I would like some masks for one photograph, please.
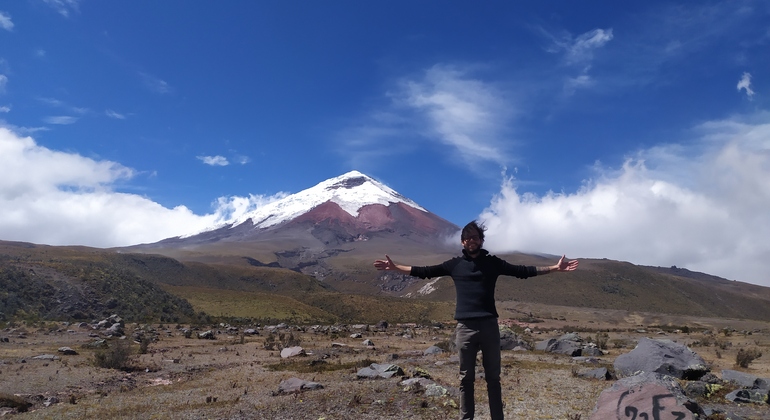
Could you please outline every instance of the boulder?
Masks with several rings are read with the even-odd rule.
[[[306,354],[305,350],[301,347],[299,346],[295,346],[293,347],[289,347],[282,349],[280,354],[282,358],[287,358],[299,356],[305,356]]]
[[[623,419],[642,418],[658,419],[694,420],[696,415],[703,415],[703,410],[696,403],[686,397],[678,382],[672,377],[653,372],[649,372],[621,379],[601,393],[589,420]]]
[[[402,368],[393,364],[378,364],[374,363],[367,367],[360,369],[357,373],[357,377],[360,379],[372,379],[383,378],[387,379],[397,375],[400,376],[404,376],[404,372]]]
[[[669,340],[657,340],[642,338],[634,350],[628,353],[618,356],[614,363],[615,372],[619,377],[632,376],[641,372],[655,372],[680,379],[695,380],[699,379],[710,370],[703,359],[687,347]]]
[[[444,351],[440,348],[436,346],[431,346],[424,350],[423,355],[434,355],[443,353]]]
[[[529,344],[509,328],[501,325],[500,330],[500,344],[501,350],[512,350],[518,347],[529,349]]]
[[[751,374],[733,370],[722,370],[722,380],[726,382],[731,382],[741,387],[746,388],[770,390],[770,379],[766,378],[761,378]]]

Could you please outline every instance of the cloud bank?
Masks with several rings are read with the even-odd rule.
[[[646,265],[682,267],[743,281],[770,286],[770,275],[765,264],[770,258],[770,163],[770,113],[765,112],[746,119],[737,118],[706,123],[694,129],[699,138],[689,146],[667,145],[641,151],[627,159],[621,168],[615,170],[596,165],[596,178],[587,181],[576,193],[550,193],[540,197],[530,194],[519,194],[513,179],[505,179],[499,193],[479,217],[489,228],[486,247],[497,252],[514,251],[542,252],[587,258],[608,258]]]
[[[135,171],[116,162],[95,160],[72,153],[55,151],[39,145],[30,137],[22,137],[7,128],[0,127],[0,167],[4,169],[0,181],[0,239],[21,241],[52,245],[83,245],[99,247],[124,246],[158,241],[167,238],[199,232],[209,227],[233,220],[258,206],[283,196],[220,197],[214,202],[212,213],[198,216],[185,206],[167,208],[145,197],[115,191],[113,187],[120,182],[126,182],[136,175]]]

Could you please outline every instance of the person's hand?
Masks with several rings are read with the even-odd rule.
[[[376,260],[374,263],[375,268],[379,270],[397,270],[396,264],[392,261],[388,255],[386,255],[386,260]]]
[[[573,271],[577,269],[578,265],[578,260],[574,260],[566,261],[566,257],[564,254],[560,259],[555,267],[555,271]]]

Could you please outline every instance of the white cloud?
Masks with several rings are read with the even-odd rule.
[[[79,6],[80,0],[42,0],[47,4],[55,10],[60,14],[66,18],[69,17],[71,12],[77,13],[79,10]]]
[[[144,83],[147,88],[156,93],[165,94],[171,92],[171,88],[167,82],[161,79],[149,74],[141,72],[139,74]]]
[[[595,29],[580,35],[573,40],[568,41],[565,46],[565,59],[568,64],[583,64],[592,60],[596,49],[601,48],[613,38],[613,33],[612,29],[605,30],[601,29]]]
[[[480,217],[488,226],[487,247],[498,252],[517,250],[545,252],[555,254],[567,253],[568,257],[605,258],[629,261],[636,264],[668,266],[674,265],[738,280],[770,286],[770,276],[765,265],[770,256],[770,181],[770,112],[753,117],[752,121],[730,120],[711,122],[696,128],[702,133],[696,146],[664,146],[642,151],[614,172],[597,166],[597,177],[572,194],[551,193],[541,197],[529,194],[519,194],[511,181],[504,182],[500,192]]]
[[[225,166],[229,165],[229,161],[223,156],[218,155],[216,156],[197,156],[197,159],[201,160],[204,163],[211,166]]]
[[[0,165],[3,169],[3,175],[0,179],[0,239],[55,245],[75,244],[100,247],[124,246],[155,241],[201,231],[218,223],[224,223],[256,207],[286,195],[282,193],[274,197],[259,196],[219,198],[211,214],[198,216],[184,206],[168,208],[141,196],[113,191],[112,186],[117,182],[130,180],[135,174],[133,170],[112,161],[98,161],[75,154],[52,150],[39,145],[31,137],[21,137],[7,128],[0,127]]]
[[[11,19],[10,15],[4,12],[0,11],[0,28],[10,31],[14,28],[14,24]]]
[[[509,151],[512,143],[511,138],[504,138],[515,110],[501,96],[503,89],[470,76],[470,70],[446,65],[435,65],[422,73],[419,77],[402,79],[388,95],[389,103],[365,117],[365,121],[354,124],[339,133],[339,137],[344,144],[341,151],[352,160],[352,167],[358,167],[379,157],[410,152],[420,140],[446,145],[455,163],[476,171],[490,162],[503,166],[511,159]]]
[[[43,121],[48,124],[67,125],[77,122],[78,118],[70,116],[50,116],[44,118]]]
[[[0,106],[0,112],[5,113],[7,113],[11,111],[11,110],[10,106]]]
[[[744,90],[749,99],[753,99],[752,98],[755,92],[751,88],[751,74],[747,72],[744,72],[740,80],[737,85],[737,89],[739,92],[742,88]]]
[[[122,119],[120,120],[126,119],[126,116],[110,109],[107,109],[104,114],[111,118],[118,119]]]
[[[5,90],[8,80],[7,76],[0,74],[0,93],[5,93]]]

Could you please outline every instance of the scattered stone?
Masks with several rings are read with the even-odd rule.
[[[360,333],[354,333],[350,335],[350,338],[357,339],[362,338],[362,334]]]
[[[45,407],[49,407],[52,405],[57,404],[61,401],[55,396],[51,396],[47,398],[46,399],[43,403],[43,404]]]
[[[306,356],[306,352],[305,351],[302,347],[298,346],[293,346],[295,347],[289,347],[282,349],[280,354],[282,358],[287,358],[299,356]]]
[[[417,377],[411,378],[399,382],[399,385],[404,387],[404,392],[413,391],[419,389],[423,389],[429,385],[436,383],[429,379]]]
[[[444,352],[440,347],[436,346],[430,346],[430,347],[426,349],[423,353],[423,355],[433,355],[440,354]]]
[[[216,339],[215,333],[211,330],[207,330],[207,331],[200,333],[197,334],[198,338],[201,339],[209,339],[213,340]]]
[[[744,389],[738,389],[726,395],[725,398],[731,402],[740,403],[767,404],[769,396],[768,394],[768,390]]]
[[[577,376],[581,378],[592,379],[607,380],[611,380],[613,375],[609,372],[607,368],[602,367],[599,368],[578,372]]]
[[[702,415],[703,411],[698,404],[687,398],[676,380],[672,377],[653,372],[648,372],[637,375],[623,378],[601,393],[590,418],[592,420],[599,420],[629,418],[647,418],[652,419],[675,418],[679,420],[692,420],[696,418],[693,414]]]
[[[397,375],[400,376],[404,376],[404,372],[402,368],[393,364],[378,364],[374,363],[367,367],[360,369],[357,373],[357,377],[360,379],[372,379],[383,378],[387,379]]]
[[[57,360],[61,359],[57,356],[52,354],[44,354],[36,356],[35,356],[31,359],[40,360]]]
[[[614,363],[615,372],[619,377],[632,376],[640,372],[655,372],[680,379],[697,380],[710,370],[704,360],[698,355],[686,346],[667,340],[657,340],[642,338],[634,350],[628,353],[618,356]]]
[[[369,339],[365,339],[362,344],[365,346],[372,347],[374,347],[374,343]]]
[[[78,355],[77,351],[69,347],[60,347],[58,350],[58,352],[64,355]]]
[[[243,332],[244,335],[259,335],[259,334],[258,330],[251,328],[247,328],[249,329],[245,329]]]
[[[448,395],[448,390],[445,388],[439,385],[434,383],[427,386],[426,385],[425,394],[427,396],[436,397],[440,397]]]
[[[278,394],[288,394],[299,393],[308,390],[323,389],[324,387],[319,383],[307,381],[295,377],[280,381],[278,390]]]
[[[431,379],[431,375],[424,369],[420,367],[415,367],[411,372],[412,376],[416,378],[420,378]]]

